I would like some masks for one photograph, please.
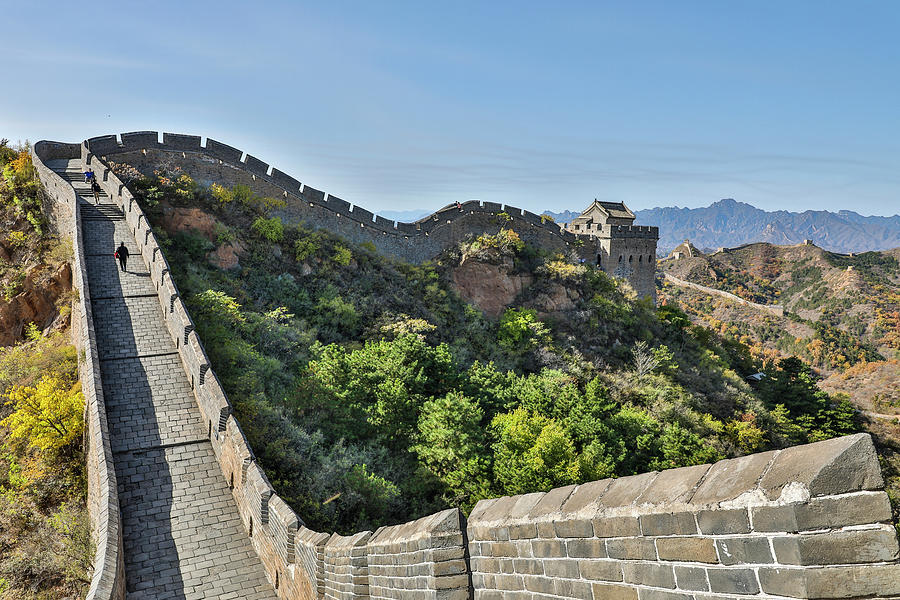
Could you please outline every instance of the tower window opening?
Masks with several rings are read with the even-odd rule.
[[[633,261],[633,255],[630,255],[629,258],[629,263],[632,263]]]

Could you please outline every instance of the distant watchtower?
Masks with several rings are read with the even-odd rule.
[[[606,272],[616,277],[628,280],[640,296],[655,298],[656,249],[658,238],[658,227],[634,226],[635,215],[624,203],[599,201],[595,199],[578,217],[565,226],[566,231],[583,236],[589,236],[597,252],[596,263]]]

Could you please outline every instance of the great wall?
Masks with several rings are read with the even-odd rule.
[[[209,139],[201,150],[200,138],[143,132],[92,139],[80,144],[38,142],[33,149],[34,164],[49,196],[47,209],[58,232],[73,238],[76,296],[73,321],[86,406],[86,449],[91,530],[96,549],[89,599],[154,598],[416,599],[539,600],[579,599],[689,600],[759,598],[891,598],[900,596],[900,549],[872,440],[866,433],[700,465],[479,502],[467,519],[454,508],[405,524],[343,536],[309,530],[272,488],[248,445],[169,272],[167,261],[138,203],[102,157],[125,151],[153,160],[180,156],[230,174],[224,181],[249,181],[273,193],[289,192],[318,210],[332,202],[319,223],[354,241],[388,239],[376,247],[415,260],[434,250],[432,242],[477,229],[477,221],[513,207],[466,203],[464,217],[445,211],[417,224],[391,224],[305,186],[252,157]],[[577,239],[537,221],[541,218],[522,211],[513,217],[534,226],[522,234],[561,248]],[[83,199],[89,192],[77,176],[86,166],[95,170],[105,195],[99,208]],[[117,240],[125,240],[139,266],[119,273],[109,255]],[[635,228],[626,239],[645,240],[656,233]]]

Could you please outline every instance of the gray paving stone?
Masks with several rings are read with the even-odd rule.
[[[188,380],[167,329],[157,297],[132,297],[154,292],[147,271],[128,226],[103,206],[82,222],[86,255],[86,264],[98,347],[101,360],[101,372],[122,513],[127,600],[239,598],[253,600],[276,600],[276,595],[242,525],[238,511],[206,435]],[[120,274],[111,254],[123,239],[132,254],[128,267],[134,273]],[[77,161],[69,161],[54,168],[77,171]],[[73,185],[83,196],[90,194],[86,185],[77,181]],[[83,216],[92,208],[84,205]]]

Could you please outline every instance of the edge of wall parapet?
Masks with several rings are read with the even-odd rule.
[[[73,301],[76,309],[72,325],[74,338],[80,354],[78,364],[79,374],[85,399],[85,452],[88,476],[88,506],[94,547],[93,570],[86,600],[122,600],[125,596],[124,557],[120,507],[101,380],[88,281],[85,265],[80,206],[74,188],[45,164],[45,160],[78,157],[78,145],[42,141],[35,144],[32,150],[33,162],[46,191],[54,197],[58,203],[70,207],[72,218],[59,232],[73,240],[73,284],[78,290],[78,298]]]

